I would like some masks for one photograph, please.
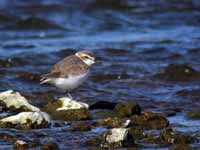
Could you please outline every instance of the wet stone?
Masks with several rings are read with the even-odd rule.
[[[26,148],[28,148],[28,143],[24,142],[26,141],[20,140],[16,140],[13,146],[14,149],[16,150],[20,150],[21,149],[22,150]]]
[[[48,103],[44,108],[45,112],[46,111],[51,114],[52,119],[57,120],[63,120],[67,121],[78,120],[85,120],[90,118],[90,113],[88,109],[89,106],[85,103],[78,102],[70,99],[66,97],[65,98],[61,98],[55,101],[51,102]]]
[[[2,139],[10,143],[13,143],[15,141],[15,137],[11,134],[2,132],[0,134],[0,139]]]
[[[118,128],[122,126],[123,126],[123,125],[125,121],[125,119],[117,118],[119,117],[115,117],[113,118],[109,117],[107,118],[106,118],[102,120],[97,121],[94,125],[95,126],[102,126],[109,129],[114,128]]]
[[[13,63],[11,59],[4,59],[2,60],[1,58],[0,63],[0,67],[5,67],[6,68],[11,67],[16,65]]]
[[[8,128],[25,129],[23,130],[31,129],[46,128],[50,126],[50,119],[49,115],[43,112],[21,112],[19,114],[7,117],[0,120],[0,127],[3,128]]]
[[[135,140],[140,140],[146,137],[144,131],[144,129],[142,127],[136,126],[134,127],[129,128],[129,135]]]
[[[79,123],[73,124],[70,130],[73,131],[79,131],[83,132],[84,131],[90,131],[92,128],[91,124],[88,122],[81,122]]]
[[[5,111],[6,108],[7,110],[16,111],[40,111],[40,109],[28,103],[27,99],[20,94],[20,93],[10,90],[3,92],[0,93],[0,103],[3,107]]]
[[[91,110],[98,109],[108,109],[113,110],[117,104],[118,103],[113,102],[103,101],[99,101],[95,103],[91,105],[90,105],[89,109]]]
[[[131,120],[130,126],[138,126],[143,127],[143,128],[148,130],[151,129],[162,129],[168,126],[169,125],[169,121],[164,117],[159,114],[150,112],[145,112],[144,114],[140,115],[135,115],[130,118]]]
[[[160,134],[160,138],[159,142],[163,144],[168,144],[166,145],[173,144],[183,144],[190,143],[194,140],[193,137],[192,137],[189,135],[185,135],[181,133],[176,132],[171,128],[167,128],[163,130]]]
[[[121,147],[129,147],[134,145],[135,144],[133,139],[131,139],[133,138],[127,135],[129,135],[128,132],[129,132],[128,129],[124,128],[115,128],[111,129],[102,134],[102,138],[103,137],[101,146],[104,148],[108,148],[113,149]]]
[[[164,79],[171,81],[181,81],[183,82],[196,80],[200,78],[200,73],[190,66],[185,64],[171,64],[167,67],[166,67],[164,71],[156,75],[156,76],[161,78]]]
[[[141,110],[140,106],[136,103],[132,102],[120,102],[122,103],[118,103],[115,107],[115,111],[119,114],[120,117],[129,117],[133,115],[139,115],[141,114]]]
[[[198,150],[198,149],[189,145],[185,144],[180,144],[178,145],[177,145],[173,148],[169,149],[172,150]]]
[[[187,113],[187,118],[196,120],[200,120],[200,110],[193,110],[195,111],[191,111]]]
[[[100,146],[102,142],[102,137],[100,136],[95,136],[97,137],[92,137],[87,140],[85,144],[86,144],[87,147],[88,145],[94,147],[100,147]]]
[[[118,117],[118,114],[113,110],[107,110],[103,109],[101,110],[97,110],[90,112],[92,113],[92,117],[95,119],[101,119],[110,118],[108,117],[113,118]]]
[[[0,14],[0,22],[9,22],[13,20],[14,19],[10,16],[4,14]]]

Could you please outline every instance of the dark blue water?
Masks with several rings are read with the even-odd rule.
[[[49,86],[41,86],[39,82],[27,80],[19,77],[24,73],[34,73],[38,74],[46,72],[50,69],[51,65],[70,54],[78,50],[86,49],[93,50],[101,62],[93,67],[90,79],[82,86],[73,93],[77,98],[90,104],[101,100],[114,101],[135,101],[139,103],[144,110],[158,111],[159,112],[169,110],[178,109],[182,110],[175,117],[169,118],[174,127],[184,132],[196,133],[200,128],[200,121],[191,121],[185,118],[185,113],[190,110],[200,109],[200,100],[193,100],[193,94],[186,97],[181,96],[176,93],[179,91],[200,89],[200,81],[186,82],[169,82],[154,78],[152,77],[171,63],[184,63],[189,64],[197,70],[200,70],[200,0],[139,0],[141,1],[133,0],[87,0],[83,1],[63,0],[59,0],[55,1],[51,0],[31,0],[27,1],[23,0],[0,0],[0,60],[11,65],[9,66],[1,65],[0,70],[0,91],[13,89],[31,97],[30,101],[38,105],[46,103],[48,101],[38,96],[50,90],[53,91],[53,96],[59,97],[61,93],[56,88]],[[68,138],[60,133],[71,145],[81,148],[75,143],[73,143],[73,137]],[[26,22],[27,18],[41,19],[33,25]],[[51,133],[57,136],[57,132],[52,129]],[[65,141],[61,141],[61,147],[66,144]],[[43,24],[37,23],[45,21]],[[200,93],[196,99],[200,98]],[[109,76],[113,76],[110,78],[105,78]],[[80,135],[74,135],[75,138]]]

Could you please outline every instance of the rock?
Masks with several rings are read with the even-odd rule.
[[[71,131],[83,131],[81,132],[86,131],[90,131],[92,128],[90,123],[86,122],[79,122],[81,123],[77,123],[73,125],[72,124]]]
[[[26,129],[31,129],[44,128],[49,127],[50,123],[50,118],[48,114],[44,112],[21,112],[19,114],[7,117],[0,120],[0,127],[3,128],[9,128]]]
[[[99,147],[101,145],[102,141],[102,137],[100,136],[95,136],[97,137],[92,137],[87,140],[86,142],[86,146],[89,146],[87,145],[94,147]]]
[[[2,59],[4,60],[0,59],[0,67],[8,68],[14,66],[13,61],[12,63],[11,59]]]
[[[191,81],[199,79],[200,75],[200,73],[194,69],[190,66],[185,64],[170,64],[164,71],[156,75],[158,77],[171,81]]]
[[[28,145],[25,141],[21,140],[16,140],[13,147],[14,149],[19,150],[21,149],[22,150],[28,147]]]
[[[195,111],[191,111],[187,113],[187,117],[190,119],[200,120],[200,110],[193,110]]]
[[[103,109],[105,110],[98,110],[92,111],[92,117],[95,119],[103,119],[111,117],[110,118],[118,117],[118,114],[113,110],[107,110]]]
[[[114,128],[109,130],[110,133],[106,135],[106,141],[109,143],[116,143],[121,142],[125,140],[128,134],[128,129],[124,128]]]
[[[9,22],[15,19],[10,16],[6,14],[0,14],[0,20],[1,24],[3,22]]]
[[[59,147],[57,143],[52,141],[49,141],[49,142],[42,144],[41,150],[59,150]]]
[[[109,129],[113,128],[117,128],[122,127],[125,121],[126,120],[116,117],[112,118],[108,117],[109,118],[106,118],[102,120],[97,121],[94,126],[102,126]]]
[[[120,117],[129,117],[133,115],[139,115],[141,114],[141,110],[140,106],[136,103],[132,102],[120,102],[122,103],[118,103],[115,107],[115,111],[119,114]]]
[[[4,133],[1,132],[0,135],[0,139],[7,141],[9,143],[14,143],[15,141],[15,136],[10,134],[10,133],[5,132],[7,133],[2,132]]]
[[[191,146],[186,144],[178,144],[180,145],[176,145],[176,147],[169,149],[172,150],[197,150],[197,148]]]
[[[21,95],[20,94],[20,93],[12,91],[13,90],[7,90],[9,91],[1,92],[0,95],[0,103],[4,106],[6,110],[8,109],[14,111],[40,111],[40,109],[28,103],[27,99]]]
[[[138,126],[133,127],[129,128],[129,135],[135,140],[140,140],[144,138],[145,138],[145,134],[143,128]]]
[[[49,102],[44,108],[44,110],[50,113],[52,118],[56,120],[63,120],[67,121],[72,120],[82,120],[89,119],[90,117],[90,113],[88,109],[89,107],[89,105],[85,103],[79,102],[78,102],[67,97],[63,97],[65,98],[61,98],[53,102]]]
[[[106,109],[113,110],[117,104],[118,103],[113,102],[103,101],[98,101],[100,102],[96,102],[95,104],[90,105],[89,109],[91,110],[98,109]]]
[[[105,139],[104,143],[102,143],[102,147],[106,147],[112,149],[114,149],[120,147],[125,147],[129,146],[134,145],[134,142],[132,138],[130,137],[128,137],[128,129],[126,128],[115,128],[111,129],[107,131],[103,134],[104,139]]]
[[[144,114],[140,115],[135,115],[130,118],[131,120],[130,127],[135,126],[139,126],[144,128],[148,130],[151,129],[162,129],[168,126],[169,125],[169,121],[164,117],[159,114],[150,112],[145,112]]]
[[[167,128],[163,130],[160,134],[160,143],[169,144],[169,145],[172,144],[184,144],[189,143],[193,141],[193,137],[192,137],[188,135],[184,135],[180,133],[173,131],[173,129],[171,128]]]

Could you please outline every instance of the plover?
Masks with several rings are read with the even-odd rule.
[[[47,83],[53,85],[59,88],[65,90],[63,91],[68,92],[68,96],[71,98],[71,96],[69,93],[72,90],[80,86],[88,77],[90,71],[90,67],[95,63],[95,57],[93,52],[86,50],[81,51],[77,52],[73,55],[71,55],[67,57],[55,64],[50,72],[41,76],[40,84]]]

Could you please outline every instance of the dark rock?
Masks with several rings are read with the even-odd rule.
[[[77,123],[73,125],[72,126],[70,130],[73,131],[83,131],[81,132],[86,131],[90,131],[91,129],[92,128],[90,123],[86,122],[79,122],[81,123]]]
[[[145,138],[145,136],[143,128],[139,126],[134,126],[136,127],[132,127],[129,129],[129,133],[128,134],[135,140],[140,140],[144,138]]]
[[[2,14],[0,14],[0,22],[9,22],[13,20],[14,19],[10,16]]]
[[[173,131],[173,129],[171,128],[167,128],[163,130],[160,134],[160,141],[159,139],[160,143],[161,143],[169,145],[170,144],[181,144],[190,143],[194,140],[193,137],[189,136],[190,135],[186,135]]]
[[[23,20],[21,20],[16,23],[16,25],[8,27],[8,28],[20,30],[33,29],[64,29],[58,25],[55,24],[43,19],[34,17],[31,17]]]
[[[193,110],[195,111],[191,111],[187,113],[187,117],[190,119],[200,120],[200,110]]]
[[[167,67],[166,67],[164,71],[156,75],[156,76],[161,78],[164,79],[171,81],[183,81],[181,82],[191,81],[199,79],[200,75],[200,73],[194,69],[190,66],[185,64],[171,64]]]
[[[0,67],[5,67],[6,68],[15,66],[11,59],[7,59],[5,60],[0,60]]]
[[[141,114],[141,110],[140,106],[136,103],[132,102],[120,102],[122,103],[118,103],[115,107],[115,111],[119,114],[120,117],[129,117],[133,115],[139,115]]]
[[[103,101],[98,101],[100,102],[96,102],[95,104],[90,105],[89,109],[91,110],[98,109],[112,109],[113,110],[117,104],[118,103],[113,102]]]
[[[164,117],[159,114],[156,113],[146,112],[144,114],[140,115],[135,115],[130,118],[131,120],[130,126],[139,126],[144,128],[148,130],[149,129],[162,129],[168,126],[169,125],[169,121]]]
[[[106,118],[102,120],[100,120],[94,123],[94,126],[103,126],[103,127],[111,129],[112,128],[118,128],[122,126],[124,123],[125,121],[126,120],[122,119],[116,117],[112,118],[108,117],[109,118]]]
[[[52,141],[49,141],[49,142],[42,144],[41,149],[44,150],[59,150],[59,148],[58,144]]]
[[[92,111],[92,117],[95,119],[100,119],[111,118],[118,117],[118,114],[113,110],[108,110],[102,109],[104,110],[98,110]]]
[[[15,141],[15,137],[13,135],[6,133],[2,132],[4,133],[0,133],[0,139],[2,139],[10,143],[14,143]]]
[[[0,127],[3,128],[13,128],[25,130],[36,129],[42,128],[46,128],[50,126],[50,120],[49,115],[43,112],[21,112],[19,114],[7,117],[0,120]]]
[[[86,146],[89,146],[87,145],[94,147],[100,147],[100,146],[102,142],[102,137],[100,136],[95,136],[97,137],[93,137],[89,138],[86,142]]]
[[[197,150],[197,148],[191,146],[186,144],[179,144],[177,145],[176,146],[176,147],[169,149],[172,150]]]

